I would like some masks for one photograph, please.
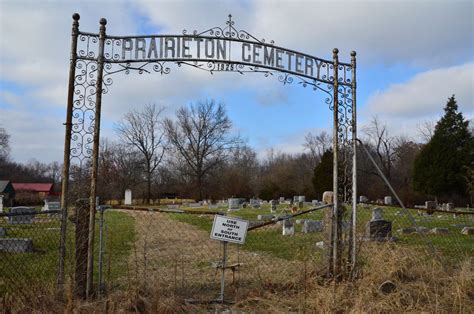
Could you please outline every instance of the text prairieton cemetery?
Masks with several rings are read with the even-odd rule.
[[[121,61],[212,61],[233,62],[251,65],[258,67],[264,67],[291,72],[313,78],[320,78],[321,67],[326,67],[328,62],[303,54],[277,47],[264,43],[244,42],[225,39],[188,36],[161,36],[126,38],[122,38],[121,47],[122,45]]]

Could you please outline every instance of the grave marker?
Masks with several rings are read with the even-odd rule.
[[[132,205],[132,191],[130,189],[126,189],[125,192],[125,196],[124,205]]]

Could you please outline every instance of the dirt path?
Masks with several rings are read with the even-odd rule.
[[[173,219],[172,214],[136,211],[134,212],[123,210],[134,218],[137,238],[132,248],[132,253],[128,261],[129,277],[138,281],[153,285],[164,293],[172,292],[179,295],[205,298],[218,294],[220,286],[221,271],[216,271],[215,265],[221,260],[222,246],[219,241],[209,239],[209,233],[199,229],[195,226]],[[305,278],[305,263],[298,261],[289,261],[277,258],[264,253],[244,251],[238,245],[232,244],[228,246],[228,265],[240,263],[241,265],[235,273],[230,270],[226,271],[227,292],[240,295],[247,293],[252,290],[267,287],[274,289],[294,288],[302,283]]]

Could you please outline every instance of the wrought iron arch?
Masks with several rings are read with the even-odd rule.
[[[90,33],[79,31],[79,14],[75,13],[73,17],[69,81],[64,152],[64,162],[61,201],[63,211],[61,232],[65,235],[66,229],[68,198],[68,191],[71,163],[90,163],[91,174],[90,193],[90,225],[89,246],[93,246],[97,174],[99,147],[101,100],[103,94],[107,94],[113,82],[112,76],[119,73],[129,74],[133,72],[140,74],[155,72],[164,75],[171,73],[173,65],[177,68],[185,66],[192,67],[213,74],[219,72],[234,72],[239,74],[258,73],[268,78],[275,77],[283,84],[296,83],[325,94],[324,101],[333,112],[333,154],[334,159],[333,174],[333,191],[337,191],[333,201],[331,241],[331,252],[329,260],[329,273],[337,278],[342,270],[342,204],[351,205],[352,213],[352,229],[350,235],[349,258],[350,264],[354,267],[356,255],[355,236],[357,182],[356,165],[356,52],[352,51],[350,63],[339,62],[338,50],[334,48],[332,60],[327,60],[275,45],[274,41],[260,39],[244,30],[237,29],[234,21],[230,14],[224,26],[216,26],[203,31],[191,31],[183,30],[180,35],[110,36],[106,34],[106,20],[101,18],[99,33]],[[64,268],[65,246],[62,242],[57,282],[64,283]],[[197,55],[191,53],[188,44],[196,41]],[[89,270],[91,272],[93,256],[89,256]],[[287,54],[287,67],[280,63]],[[258,50],[263,51],[263,57],[257,60],[256,55],[260,57]],[[209,53],[208,48],[211,44],[215,52]],[[204,41],[207,46],[200,46]],[[204,52],[200,55],[201,47]]]

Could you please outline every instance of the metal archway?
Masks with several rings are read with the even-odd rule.
[[[79,14],[75,13],[73,17],[64,153],[64,162],[61,199],[62,217],[60,255],[58,275],[58,284],[64,284],[65,242],[68,200],[67,196],[69,183],[71,162],[90,162],[91,176],[89,201],[90,205],[88,273],[87,291],[90,291],[93,257],[94,222],[96,205],[96,192],[102,95],[107,93],[113,81],[112,75],[122,72],[128,74],[132,72],[170,74],[172,64],[178,67],[187,66],[209,72],[261,73],[265,77],[276,77],[284,84],[297,83],[325,93],[325,102],[333,112],[333,185],[334,197],[332,215],[331,242],[328,273],[338,279],[343,269],[342,260],[343,251],[342,228],[343,203],[351,207],[351,226],[348,256],[349,264],[353,269],[356,259],[356,238],[355,234],[357,194],[356,143],[356,52],[351,52],[351,63],[339,62],[338,49],[333,49],[333,60],[327,60],[275,45],[273,41],[267,42],[252,35],[246,31],[237,29],[231,14],[223,27],[214,27],[201,32],[195,31],[191,33],[185,30],[179,35],[110,36],[106,34],[106,19],[101,18],[99,33],[90,33],[79,31]]]

